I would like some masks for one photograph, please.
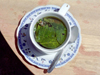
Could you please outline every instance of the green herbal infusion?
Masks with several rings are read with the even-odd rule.
[[[63,22],[57,18],[53,17],[45,17],[41,19],[36,23],[35,28],[35,39],[37,43],[38,41],[39,45],[41,45],[43,47],[51,49],[57,48],[59,46],[64,42],[67,36],[67,29]]]

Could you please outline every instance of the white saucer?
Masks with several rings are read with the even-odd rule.
[[[49,55],[42,55],[38,53],[36,49],[33,45],[30,40],[27,39],[29,39],[28,35],[29,37],[28,30],[29,26],[31,23],[36,17],[38,15],[44,12],[49,11],[56,12],[58,11],[60,7],[53,5],[46,5],[48,6],[43,6],[37,7],[31,11],[29,12],[23,17],[17,30],[17,35],[16,33],[18,41],[19,42],[17,42],[19,50],[21,53],[25,58],[28,62],[39,67],[40,68],[48,69],[47,68],[49,67],[55,56],[55,54]],[[74,18],[70,12],[67,12],[65,16],[69,19],[69,22],[71,26],[75,25],[78,26],[79,30],[79,35],[77,39],[74,43],[67,45],[66,48],[65,48],[63,53],[56,66],[56,68],[60,67],[64,65],[70,61],[75,57],[77,53],[81,43],[81,39],[80,28],[78,23]]]

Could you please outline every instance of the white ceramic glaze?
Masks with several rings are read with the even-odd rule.
[[[48,5],[46,6],[40,6],[35,8],[31,11],[26,14],[22,19],[19,26],[18,27],[16,35],[18,41],[17,42],[18,48],[20,52],[23,56],[30,64],[35,65],[40,68],[47,69],[48,69],[48,68],[52,62],[56,54],[42,55],[40,55],[37,51],[37,49],[33,47],[33,46],[30,42],[28,37],[27,37],[29,33],[28,32],[28,28],[33,20],[35,20],[36,17],[40,14],[48,11],[57,12],[59,11],[60,7],[55,5]],[[80,27],[77,21],[69,11],[68,11],[65,16],[67,19],[68,17],[68,21],[71,27],[73,26],[77,26],[79,30],[79,35],[77,39],[74,43],[69,44],[64,48],[64,52],[62,53],[61,57],[58,62],[56,66],[54,67],[58,68],[63,66],[73,59],[76,55],[78,52],[78,50],[81,44],[81,32]]]
[[[43,13],[37,16],[32,22],[30,26],[29,33],[30,38],[33,44],[34,46],[35,44],[35,46],[40,53],[43,54],[41,53],[45,54],[43,53],[47,54],[51,54],[59,51],[63,49],[68,43],[70,39],[71,35],[71,27],[68,21],[68,20],[69,19],[64,16],[70,7],[68,4],[64,4],[59,11],[60,12],[56,12],[48,11]],[[48,49],[41,46],[37,43],[34,36],[35,34],[33,30],[34,30],[35,25],[39,19],[41,19],[45,17],[49,17],[47,16],[52,16],[58,18],[63,21],[66,26],[67,30],[67,35],[66,39],[63,44],[58,47],[54,49]],[[65,11],[65,9],[66,9],[66,10]]]

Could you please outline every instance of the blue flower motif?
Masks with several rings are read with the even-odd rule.
[[[26,24],[25,27],[28,27],[28,24]]]
[[[73,23],[69,22],[70,25],[73,25],[71,24]]]
[[[43,64],[45,62],[43,61],[47,61],[43,58],[41,60]]]
[[[41,61],[45,61],[44,57],[43,59],[42,57]]]
[[[23,47],[24,46],[27,44],[23,43]]]
[[[38,13],[41,14],[41,12]]]
[[[67,53],[67,56],[70,56],[70,53]]]
[[[30,56],[35,57],[35,55],[33,54]]]
[[[49,60],[49,63],[52,63],[52,60]]]
[[[56,12],[57,12],[60,10],[58,9],[53,10]]]
[[[23,50],[22,50],[25,55],[27,53]]]
[[[38,62],[38,58],[36,58],[37,60]]]
[[[28,41],[24,40],[22,41],[26,42]]]

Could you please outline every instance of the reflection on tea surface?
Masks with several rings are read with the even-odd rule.
[[[43,47],[51,49],[57,48],[59,46],[65,41],[67,34],[67,29],[63,22],[57,18],[53,17],[45,17],[41,19],[36,23],[35,28],[35,39],[37,43],[38,41],[39,45],[41,45]]]

